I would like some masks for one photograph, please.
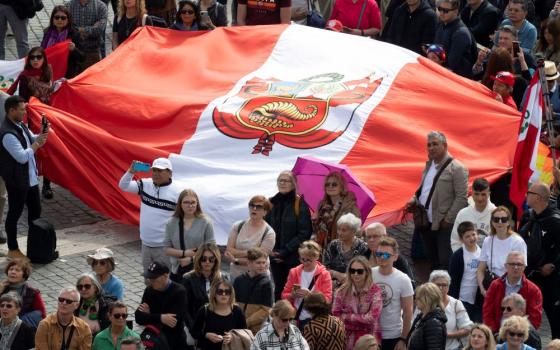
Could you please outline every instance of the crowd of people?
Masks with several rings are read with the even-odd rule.
[[[422,349],[509,350],[560,350],[560,203],[556,200],[560,171],[556,168],[554,186],[534,182],[527,193],[527,212],[517,214],[521,221],[518,225],[503,194],[492,192],[488,179],[474,178],[470,190],[468,168],[448,152],[446,135],[436,130],[427,135],[427,161],[417,190],[405,207],[415,220],[412,255],[425,256],[432,266],[428,281],[419,281],[395,241],[380,222],[365,225],[354,195],[339,172],[324,177],[324,196],[313,213],[299,193],[293,172],[283,171],[277,176],[277,193],[271,198],[257,194],[248,199],[247,216],[232,224],[225,248],[217,246],[212,222],[194,189],[183,189],[173,179],[173,163],[160,157],[149,166],[151,178],[139,178],[136,160],[122,177],[118,187],[140,197],[141,270],[147,287],[137,308],[129,314],[125,284],[118,277],[114,252],[100,247],[84,261],[90,271],[76,277],[76,284],[59,291],[57,310],[48,316],[40,288],[27,283],[33,268],[17,244],[17,223],[26,205],[30,224],[41,215],[41,194],[46,200],[54,196],[48,179],[43,179],[43,189],[39,191],[39,166],[35,154],[48,140],[48,126],[35,135],[36,126],[23,123],[28,99],[33,96],[48,104],[53,88],[53,73],[44,49],[70,39],[67,78],[72,78],[105,57],[108,0],[72,0],[54,7],[40,47],[27,47],[27,20],[35,15],[36,1],[0,0],[0,58],[4,57],[6,22],[13,29],[19,57],[27,57],[24,71],[13,84],[4,106],[6,115],[0,130],[0,214],[8,197],[8,212],[5,223],[9,262],[5,270],[6,278],[0,285],[0,349],[141,349],[147,341],[130,328],[133,320],[167,349],[345,349],[418,350]],[[461,76],[477,80],[488,87],[488,95],[514,108],[522,106],[528,84],[537,67],[537,58],[542,57],[553,111],[560,114],[560,99],[557,84],[560,55],[560,3],[528,0],[378,0],[237,1],[111,0],[114,15],[112,45],[115,50],[137,28],[148,24],[183,31],[207,30],[230,25],[257,25],[294,22],[311,25],[318,17],[326,19],[326,29],[381,40],[410,49]],[[543,346],[539,332],[544,309],[554,340]]]

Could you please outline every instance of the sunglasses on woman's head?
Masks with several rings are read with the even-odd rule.
[[[360,268],[356,269],[352,268],[349,268],[349,274],[351,275],[356,274],[360,275],[364,274],[365,270],[366,269]]]
[[[222,296],[226,295],[228,296],[232,294],[232,290],[230,289],[217,289],[216,294],[218,295],[222,295]]]
[[[508,217],[492,217],[492,222],[497,223],[499,223],[501,221],[502,223],[506,223],[510,220],[509,219]]]
[[[194,14],[194,10],[190,10],[190,9],[188,10],[181,10],[180,13],[183,14],[192,14],[190,15]]]

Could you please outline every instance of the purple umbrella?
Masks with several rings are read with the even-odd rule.
[[[357,179],[346,165],[326,162],[316,158],[310,157],[298,157],[298,158],[292,170],[297,180],[298,186],[298,193],[303,196],[306,202],[313,211],[317,212],[319,203],[324,195],[324,180],[327,175],[332,172],[340,172],[347,181],[348,190],[353,192],[356,197],[357,206],[360,210],[362,223],[366,220],[367,216],[376,204],[374,194]]]

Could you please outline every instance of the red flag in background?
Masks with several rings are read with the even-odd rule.
[[[32,101],[30,107],[32,118],[39,118],[39,112],[47,112],[53,127],[45,150],[51,160],[43,166],[46,176],[69,189],[90,206],[111,217],[124,222],[137,223],[139,197],[121,192],[117,183],[133,159],[150,162],[157,157],[169,157],[174,165],[173,179],[198,193],[204,211],[213,219],[218,242],[224,244],[232,223],[248,217],[247,202],[255,194],[274,195],[277,173],[292,167],[297,157],[303,155],[345,164],[376,195],[377,205],[368,218],[393,223],[400,209],[417,188],[426,159],[426,134],[432,130],[440,130],[447,135],[450,153],[469,167],[471,177],[497,178],[511,168],[519,119],[519,113],[487,96],[489,91],[479,84],[462,78],[407,50],[378,41],[296,25],[221,28],[208,32],[184,32],[145,27],[138,30],[110,56],[62,86],[52,99],[53,108]]]

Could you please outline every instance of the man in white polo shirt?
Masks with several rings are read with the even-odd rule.
[[[170,262],[164,251],[164,243],[166,222],[173,215],[181,188],[177,185],[172,183],[172,164],[167,158],[158,158],[154,160],[151,168],[152,172],[152,177],[139,179],[133,181],[134,174],[138,171],[136,166],[139,162],[133,161],[128,171],[124,174],[119,183],[119,187],[124,191],[138,194],[141,198],[140,215],[140,222],[139,226],[142,245],[141,253],[144,272],[146,272],[151,263],[155,261],[164,262],[170,267]]]
[[[406,350],[406,340],[411,327],[413,311],[413,297],[414,293],[411,280],[407,275],[393,267],[394,262],[398,256],[398,243],[392,237],[383,237],[380,242],[375,253],[378,265],[372,269],[373,279],[377,285],[381,288],[383,299],[383,307],[380,319],[382,338],[381,350]]]

